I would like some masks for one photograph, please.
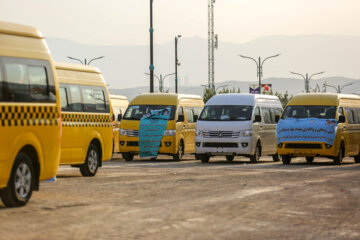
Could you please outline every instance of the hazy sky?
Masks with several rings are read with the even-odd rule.
[[[35,26],[41,30],[45,36],[64,38],[83,43],[102,45],[116,45],[131,44],[136,45],[149,44],[149,0],[11,0],[0,0],[0,21],[8,21]],[[353,35],[360,36],[360,13],[360,0],[216,0],[215,7],[215,30],[219,37],[220,41],[243,43],[258,37],[273,35],[326,34],[331,35]],[[154,13],[155,43],[162,43],[173,40],[174,36],[178,34],[189,37],[196,36],[207,38],[207,0],[154,0]]]

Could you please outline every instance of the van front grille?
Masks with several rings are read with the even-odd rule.
[[[206,138],[238,138],[240,134],[240,131],[203,131],[203,137]]]
[[[139,135],[139,131],[137,130],[126,130],[126,132],[127,136],[132,137],[138,137]]]
[[[219,142],[205,142],[203,145],[203,147],[220,148],[237,148],[238,146],[238,144],[237,143],[233,143]]]
[[[303,143],[287,143],[286,145],[285,143],[285,148],[304,149],[322,149],[322,145],[320,144]]]

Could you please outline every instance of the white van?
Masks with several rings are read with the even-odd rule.
[[[257,163],[261,155],[272,155],[274,161],[279,161],[279,157],[276,152],[276,118],[278,121],[283,109],[280,101],[277,96],[249,94],[220,94],[212,97],[206,104],[197,122],[195,142],[196,148],[196,159],[200,159],[204,163],[208,162],[211,156],[226,156],[227,161],[232,161],[236,155],[249,157],[252,163]]]

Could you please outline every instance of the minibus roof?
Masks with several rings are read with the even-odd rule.
[[[255,103],[256,99],[274,100],[278,100],[279,101],[278,97],[271,95],[252,94],[246,93],[233,93],[231,94],[219,94],[212,97],[206,104],[206,106],[211,105],[248,105],[253,106]]]
[[[179,100],[184,99],[202,101],[202,97],[198,95],[181,94],[169,93],[145,93],[147,94],[143,94],[139,95],[133,99],[130,103],[130,105],[177,105],[179,101]]]
[[[127,100],[129,99],[125,96],[121,95],[111,94],[110,97],[110,99]]]
[[[360,97],[356,95],[347,94],[327,93],[302,93],[304,94],[299,94],[295,96],[291,99],[287,105],[314,105],[314,106],[318,105],[323,106],[321,105],[333,106],[337,106],[340,99],[351,99],[360,100]]]
[[[65,63],[55,62],[55,68],[61,70],[68,70],[82,72],[99,73],[99,74],[101,73],[99,69],[95,67],[86,65],[75,64]]]
[[[36,38],[43,39],[43,36],[41,32],[37,29],[33,27],[29,26],[11,23],[5,22],[1,22],[0,20],[0,33],[2,33],[12,35],[16,35],[20,36]]]

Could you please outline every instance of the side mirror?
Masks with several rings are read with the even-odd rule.
[[[115,121],[115,114],[113,114],[112,117],[112,121]]]
[[[198,118],[198,115],[194,115],[194,122],[197,122]]]
[[[344,115],[340,115],[338,121],[338,123],[345,123],[346,120]]]
[[[275,123],[278,123],[280,119],[280,117],[281,116],[277,115],[275,117]]]
[[[261,122],[261,115],[255,115],[254,122]]]
[[[120,114],[122,113],[118,114],[117,119],[117,120],[119,123],[122,119],[122,114]]]
[[[185,115],[179,115],[177,121],[178,122],[184,122],[185,121],[184,116]]]

